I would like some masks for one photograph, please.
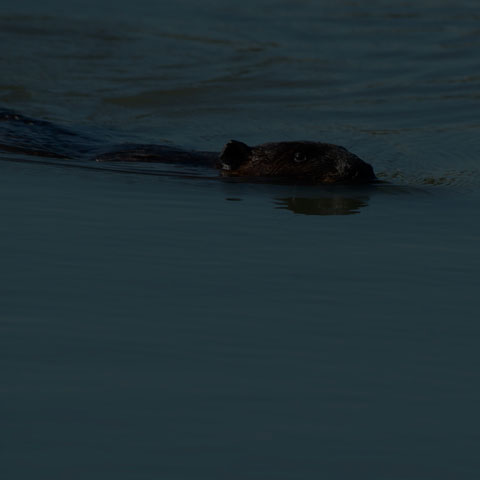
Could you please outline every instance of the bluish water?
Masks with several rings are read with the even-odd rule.
[[[170,143],[214,151],[232,137],[253,144],[271,140],[314,139],[342,144],[372,163],[386,183],[362,188],[242,184],[164,174],[155,170],[116,172],[40,164],[37,158],[2,153],[0,164],[0,246],[2,266],[0,308],[1,467],[4,478],[141,479],[477,479],[480,471],[479,400],[479,186],[479,19],[475,1],[351,2],[268,1],[233,4],[222,2],[116,2],[114,11],[108,2],[35,3],[3,1],[0,13],[1,66],[0,105],[113,143],[132,142]]]

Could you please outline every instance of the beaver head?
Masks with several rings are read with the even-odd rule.
[[[266,178],[315,184],[346,183],[367,183],[376,180],[373,168],[367,163],[341,146],[326,143],[302,141],[292,142],[273,142],[251,147],[241,142],[230,140],[225,146],[220,154],[218,165],[224,176],[266,177]]]

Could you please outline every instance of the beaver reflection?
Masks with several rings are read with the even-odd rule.
[[[294,213],[308,215],[347,215],[360,213],[360,209],[367,206],[368,197],[350,198],[339,196],[316,198],[302,198],[296,197],[280,198],[276,200],[276,208],[290,210]]]

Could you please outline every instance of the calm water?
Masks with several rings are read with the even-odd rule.
[[[271,140],[313,139],[342,144],[371,163],[387,183],[362,188],[286,186],[220,182],[205,175],[191,178],[152,167],[118,172],[40,164],[37,158],[0,153],[0,390],[1,394],[0,473],[7,479],[292,479],[478,479],[480,472],[480,347],[479,301],[480,122],[478,117],[480,93],[480,17],[474,1],[336,1],[262,1],[231,4],[219,0],[163,2],[97,2],[3,2],[0,11],[0,106],[53,122],[112,143],[134,142],[167,143],[216,151],[231,137],[253,144]]]

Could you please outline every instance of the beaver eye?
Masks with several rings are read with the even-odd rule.
[[[299,163],[305,162],[307,159],[307,158],[306,154],[300,152],[296,152],[294,156],[294,162]]]

